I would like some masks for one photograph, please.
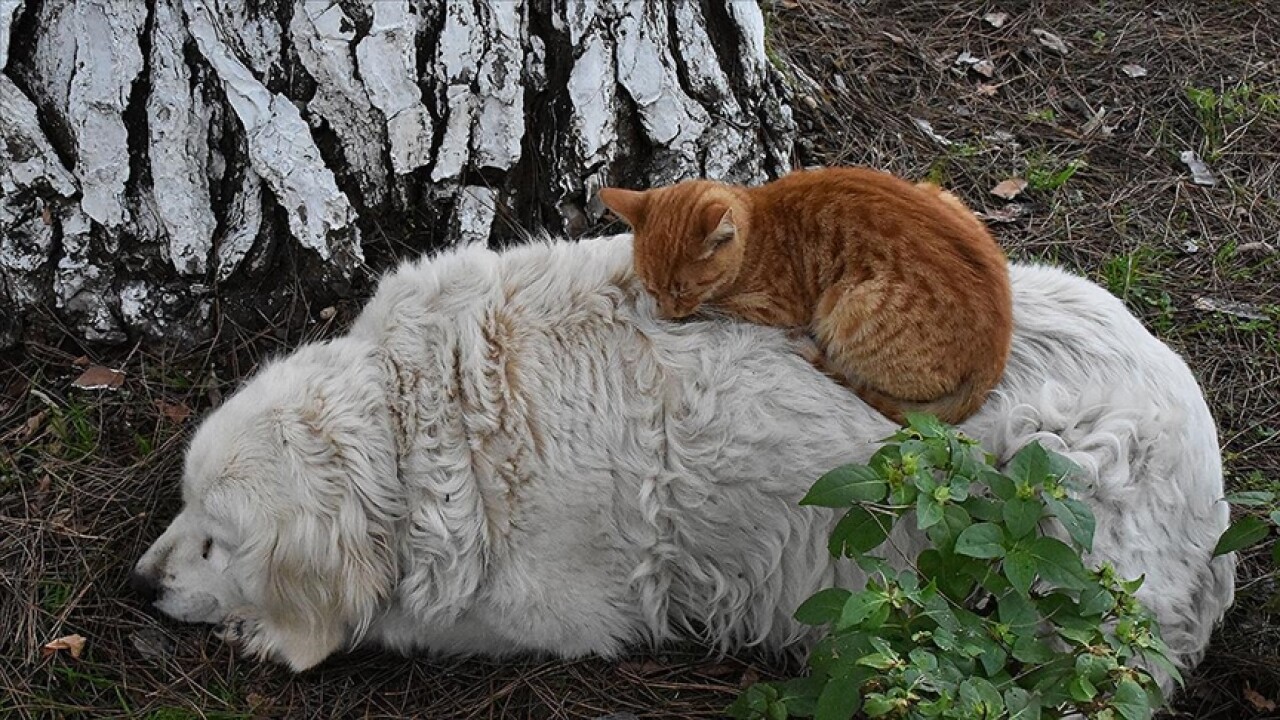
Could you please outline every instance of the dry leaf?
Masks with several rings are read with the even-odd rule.
[[[16,443],[21,444],[33,437],[42,426],[48,415],[48,410],[42,409],[34,415],[28,418],[15,438]]]
[[[1131,78],[1139,78],[1147,76],[1148,72],[1143,66],[1135,64],[1125,64],[1121,66],[1121,71],[1127,76]]]
[[[972,69],[977,73],[985,78],[989,78],[993,77],[996,71],[994,63],[988,59],[983,59],[972,65]]]
[[[49,657],[59,651],[65,650],[69,652],[72,657],[77,659],[81,656],[86,640],[83,636],[76,634],[70,635],[58,638],[44,645],[42,649],[42,653],[45,657]]]
[[[994,84],[979,84],[976,89],[977,94],[989,97],[995,96],[999,90],[999,86]]]
[[[990,190],[991,194],[1006,200],[1012,200],[1021,194],[1026,188],[1028,184],[1026,180],[1019,177],[1005,179]]]
[[[928,137],[938,143],[944,146],[952,146],[954,142],[942,136],[935,132],[930,122],[926,120],[918,118],[911,118],[912,122]]]
[[[892,42],[897,45],[901,45],[905,44],[905,39],[898,35],[885,31],[881,31],[881,34],[888,38]]]
[[[960,65],[973,65],[980,61],[980,58],[971,54],[968,50],[964,50],[955,59],[953,64]]]
[[[41,214],[43,224],[50,227],[53,223],[52,211],[50,206],[46,204],[42,207]]]
[[[1192,182],[1198,185],[1211,187],[1216,185],[1216,179],[1205,163],[1201,159],[1199,155],[1193,150],[1185,150],[1180,155],[1180,159],[1188,168],[1191,172],[1192,176]]]
[[[87,390],[113,390],[118,388],[123,384],[125,375],[122,371],[113,369],[98,365],[88,367],[72,384],[74,387]]]
[[[1242,693],[1245,700],[1257,710],[1267,712],[1275,711],[1278,707],[1276,702],[1265,697],[1251,688],[1246,686]]]
[[[333,319],[337,313],[336,307],[329,306],[322,309],[319,314],[320,319],[326,321]]]
[[[1254,254],[1267,255],[1275,253],[1275,247],[1266,242],[1258,241],[1254,241],[1242,244],[1236,248],[1236,253],[1240,255],[1247,255]]]
[[[1199,297],[1194,300],[1193,306],[1200,310],[1225,314],[1240,318],[1254,320],[1265,320],[1269,319],[1260,307],[1251,304],[1226,300],[1220,300],[1208,297]]]
[[[1010,223],[1015,221],[1024,215],[1026,210],[1024,205],[1017,203],[1011,203],[1001,208],[997,208],[989,211],[975,213],[978,218],[990,223]]]
[[[191,409],[182,403],[171,403],[164,400],[156,399],[155,404],[160,415],[175,424],[181,424],[187,420],[191,414]]]
[[[748,667],[744,672],[739,682],[739,686],[745,688],[755,684],[760,680],[759,672],[752,667]]]
[[[1059,36],[1046,30],[1037,28],[1032,30],[1032,34],[1039,40],[1040,44],[1061,55],[1067,55],[1069,52],[1069,48]]]
[[[1005,25],[1009,17],[1008,13],[1000,12],[989,12],[984,15],[982,20],[994,28],[1000,28]]]
[[[72,361],[72,364],[76,367],[83,368],[87,368],[92,364],[90,360],[87,356],[79,356]]]

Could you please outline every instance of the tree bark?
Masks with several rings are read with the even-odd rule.
[[[603,184],[647,186],[698,176],[759,183],[788,169],[794,129],[780,76],[767,58],[762,10],[753,2],[722,0],[599,2],[592,0],[277,0],[0,0],[0,347],[55,325],[89,341],[120,342],[133,337],[182,341],[205,337],[224,319],[252,328],[300,297],[318,307],[358,291],[397,254],[466,241],[508,242],[540,228],[576,236],[602,217],[595,190]]]

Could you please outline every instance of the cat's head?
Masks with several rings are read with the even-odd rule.
[[[708,181],[690,181],[643,192],[605,187],[599,194],[602,203],[627,222],[634,231],[634,268],[637,275],[657,301],[661,314],[667,319],[679,319],[691,315],[705,302],[715,299],[737,278],[743,259],[748,209],[743,197],[733,187]]]

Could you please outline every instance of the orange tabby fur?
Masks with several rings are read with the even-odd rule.
[[[864,168],[833,168],[793,173],[763,186],[747,188],[706,181],[691,181],[642,192],[608,188],[600,192],[601,201],[629,223],[635,231],[635,270],[667,318],[685,318],[705,304],[749,321],[810,331],[823,351],[825,363],[871,406],[899,423],[909,411],[931,413],[952,424],[976,412],[1000,378],[1009,353],[1012,331],[1012,302],[1005,256],[982,222],[957,197],[929,182],[916,185],[891,175]]]

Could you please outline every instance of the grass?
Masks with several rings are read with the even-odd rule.
[[[796,164],[867,164],[942,183],[980,211],[1005,207],[988,190],[1005,178],[1024,174],[1034,190],[1017,199],[1026,212],[991,227],[1014,259],[1053,262],[1095,279],[1121,298],[1157,335],[1181,353],[1201,381],[1216,419],[1231,489],[1280,489],[1280,254],[1255,248],[1280,246],[1280,117],[1274,106],[1280,66],[1259,59],[1280,57],[1280,10],[1268,3],[1176,2],[1158,12],[1135,0],[1094,5],[1041,2],[1009,6],[1010,22],[996,30],[955,4],[806,0],[772,5],[769,30],[770,59],[824,84],[839,71],[847,82],[810,91],[818,106],[794,106],[802,137]],[[198,418],[269,355],[287,350],[324,330],[282,310],[266,331],[223,323],[214,342],[183,348],[101,349],[63,341],[28,344],[21,355],[0,356],[0,717],[156,718],[341,717],[523,717],[588,718],[628,711],[641,718],[716,717],[744,685],[786,670],[750,654],[714,661],[696,648],[644,654],[616,662],[444,661],[363,653],[335,660],[301,675],[235,656],[206,629],[163,622],[138,606],[127,589],[127,569],[177,509],[181,451]],[[1179,716],[1223,720],[1259,716],[1243,697],[1246,687],[1280,702],[1280,609],[1268,609],[1277,579],[1255,552],[1242,558],[1237,602],[1175,708]],[[84,392],[70,386],[83,354],[128,374],[119,392]],[[1176,156],[1197,147],[1221,181],[1214,189],[1192,186]],[[41,655],[42,643],[73,632],[89,639],[81,660]],[[964,48],[998,67],[990,80],[954,72],[948,61]],[[1201,296],[1261,308],[1268,319],[1250,320],[1196,308]],[[1074,49],[1065,57],[1046,52],[1028,34],[1033,27],[1050,28]],[[958,145],[940,148],[911,123],[921,117]],[[1150,71],[1143,79],[1125,78],[1117,68],[1134,60]],[[1081,131],[1099,107],[1107,111],[1098,133]],[[163,412],[162,402],[190,409],[190,418]],[[977,91],[980,84],[999,84],[994,96]],[[1010,133],[1014,141],[988,139],[996,130]],[[338,308],[348,318],[359,304]]]

